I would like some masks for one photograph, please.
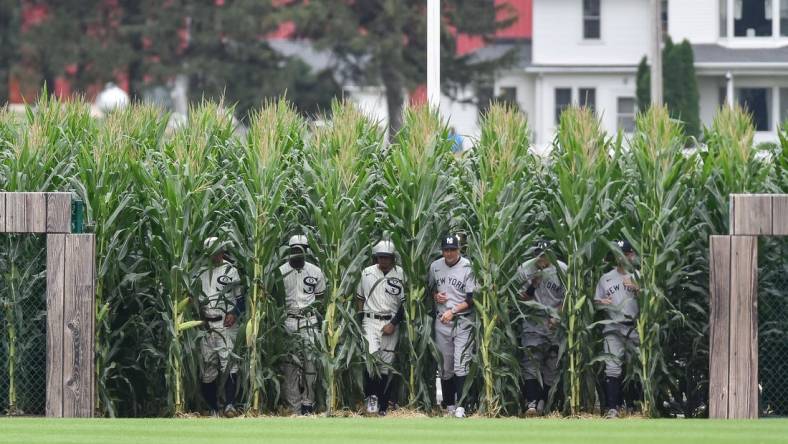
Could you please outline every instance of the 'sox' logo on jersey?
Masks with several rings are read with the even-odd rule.
[[[393,296],[399,296],[403,293],[402,281],[397,278],[387,278],[387,285],[385,289],[386,294]]]
[[[304,288],[304,292],[307,294],[314,294],[318,283],[318,279],[314,277],[308,276],[303,279]]]

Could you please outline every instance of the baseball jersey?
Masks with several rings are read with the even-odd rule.
[[[465,301],[467,293],[473,293],[476,289],[476,282],[474,277],[470,260],[461,256],[457,263],[452,266],[447,265],[444,258],[436,260],[430,265],[428,275],[428,285],[431,290],[446,293],[448,297],[446,304],[438,304],[437,309],[439,314],[451,309],[455,306]],[[466,313],[473,308],[469,306],[469,309],[460,313]]]
[[[287,310],[299,311],[308,307],[314,303],[316,295],[322,295],[326,289],[326,282],[325,277],[321,269],[315,265],[305,261],[303,269],[294,269],[288,262],[279,267],[283,283],[285,295],[285,304]]]
[[[373,265],[363,269],[361,280],[358,285],[356,291],[358,297],[364,301],[364,312],[385,315],[395,315],[404,301],[405,296],[404,287],[405,281],[402,268],[396,265],[385,275],[378,265]]]
[[[210,318],[221,317],[235,309],[238,303],[237,299],[241,294],[241,284],[238,272],[236,268],[230,263],[225,261],[220,265],[209,269],[202,272],[200,276],[202,295],[201,293],[200,299],[203,315]]]
[[[519,290],[523,294],[527,289],[532,279],[537,276],[541,275],[541,281],[538,288],[535,291],[533,300],[546,307],[554,309],[558,309],[563,303],[565,294],[565,288],[558,275],[558,268],[553,264],[546,268],[540,270],[537,266],[537,258],[533,258],[520,265],[517,270],[517,280],[520,286]],[[541,314],[540,318],[544,318],[539,322],[534,319],[526,319],[524,322],[524,331],[530,333],[536,333],[548,336],[550,332],[547,323],[549,316],[546,312]],[[556,261],[559,268],[565,272],[567,268],[566,264],[560,261]]]
[[[609,312],[609,318],[617,323],[632,322],[636,319],[639,313],[638,301],[635,292],[625,287],[624,284],[625,277],[633,278],[633,274],[626,272],[622,274],[615,268],[602,276],[597,286],[595,301],[610,297],[612,301]]]

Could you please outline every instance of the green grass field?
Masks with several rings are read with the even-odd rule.
[[[88,420],[15,418],[0,420],[0,443],[73,443],[77,444],[174,443],[194,444],[285,443],[313,443],[328,444],[339,443],[412,444],[475,443],[486,444],[509,443],[647,444],[716,443],[788,443],[788,420],[732,421],[688,420],[630,420],[608,421],[597,419],[574,420],[470,419],[339,418],[191,419],[94,419]]]

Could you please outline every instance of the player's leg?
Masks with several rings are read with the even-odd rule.
[[[213,342],[214,333],[209,331],[200,341],[201,369],[201,393],[208,406],[209,410],[212,415],[218,415],[217,383],[218,379],[219,371],[217,360],[218,357]]]
[[[470,320],[465,317],[459,317],[456,323],[453,337],[454,347],[454,381],[457,400],[457,408],[455,416],[464,418],[465,412],[464,404],[465,406],[464,391],[465,381],[469,368],[472,352],[472,324]]]
[[[303,370],[303,374],[302,379],[304,387],[301,393],[301,414],[306,415],[314,413],[315,393],[315,386],[317,378],[317,370],[315,360],[317,353],[315,345],[315,337],[318,333],[317,328],[317,319],[315,315],[303,320],[300,326],[299,333],[303,346],[302,350]]]
[[[545,352],[545,357],[542,366],[542,380],[543,384],[542,391],[542,396],[537,408],[540,414],[544,413],[545,408],[548,404],[551,388],[557,383],[559,372],[558,366],[559,364],[558,359],[559,345],[551,342]]]
[[[376,357],[381,349],[382,337],[382,331],[380,331],[380,321],[369,317],[363,317],[362,325],[368,349],[368,354]],[[365,389],[366,407],[367,413],[373,414],[379,412],[379,402],[381,387],[381,379],[379,374],[366,372],[366,385]],[[378,363],[374,362],[373,367]]]
[[[543,355],[539,340],[534,334],[523,333],[522,344],[524,348],[524,352],[522,360],[523,382],[523,398],[525,402],[527,416],[534,416],[537,412],[537,405],[542,389],[539,380],[541,363],[543,359]]]
[[[235,417],[238,413],[235,408],[235,402],[238,388],[237,384],[238,376],[237,378],[238,366],[236,361],[233,357],[233,351],[238,331],[238,326],[237,324],[232,327],[220,329],[218,332],[221,338],[219,346],[217,350],[218,354],[221,373],[227,375],[224,387],[225,402],[224,415],[228,417]]]
[[[618,410],[621,403],[622,369],[622,362],[624,355],[624,350],[625,346],[623,338],[619,331],[615,330],[604,331],[604,352],[609,355],[605,360],[605,392],[607,417],[612,418],[618,416]]]
[[[448,326],[435,319],[435,337],[436,347],[440,353],[441,357],[440,371],[441,387],[444,403],[452,415],[456,406],[456,392],[454,384],[454,343],[452,337],[451,326]]]
[[[379,368],[382,378],[380,382],[378,397],[379,399],[379,414],[385,415],[387,411],[392,387],[391,367],[394,361],[396,347],[398,342],[399,329],[395,327],[395,331],[390,335],[382,335],[381,340],[381,348],[378,352],[381,364]],[[380,328],[388,322],[385,320]]]
[[[283,382],[283,395],[286,406],[291,412],[297,414],[301,413],[302,398],[299,383],[300,376],[299,349],[303,346],[298,335],[298,319],[293,317],[288,317],[285,322],[285,329],[288,334],[288,339],[293,350],[294,350],[286,359],[282,366]]]

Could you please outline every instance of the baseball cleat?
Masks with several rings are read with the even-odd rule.
[[[213,418],[217,418],[219,417],[219,413],[218,410],[212,409],[208,411],[208,416]]]
[[[225,417],[229,418],[233,418],[237,416],[238,416],[238,412],[233,405],[234,404],[228,404],[225,408],[223,413]]]
[[[374,414],[374,413],[378,413],[379,409],[378,404],[378,399],[376,395],[371,395],[367,400],[367,413]]]
[[[536,407],[537,414],[538,416],[542,416],[544,415],[545,405],[545,401],[543,400],[539,400]]]
[[[532,401],[528,403],[526,413],[526,417],[536,417],[538,414],[537,407],[537,403],[534,401]]]
[[[454,415],[456,410],[456,406],[454,405],[451,405],[447,406],[447,415],[452,416]]]
[[[607,419],[615,419],[619,417],[619,412],[615,409],[609,409],[605,417]]]
[[[454,413],[454,416],[457,418],[464,418],[465,416],[465,409],[462,407],[457,407]]]

